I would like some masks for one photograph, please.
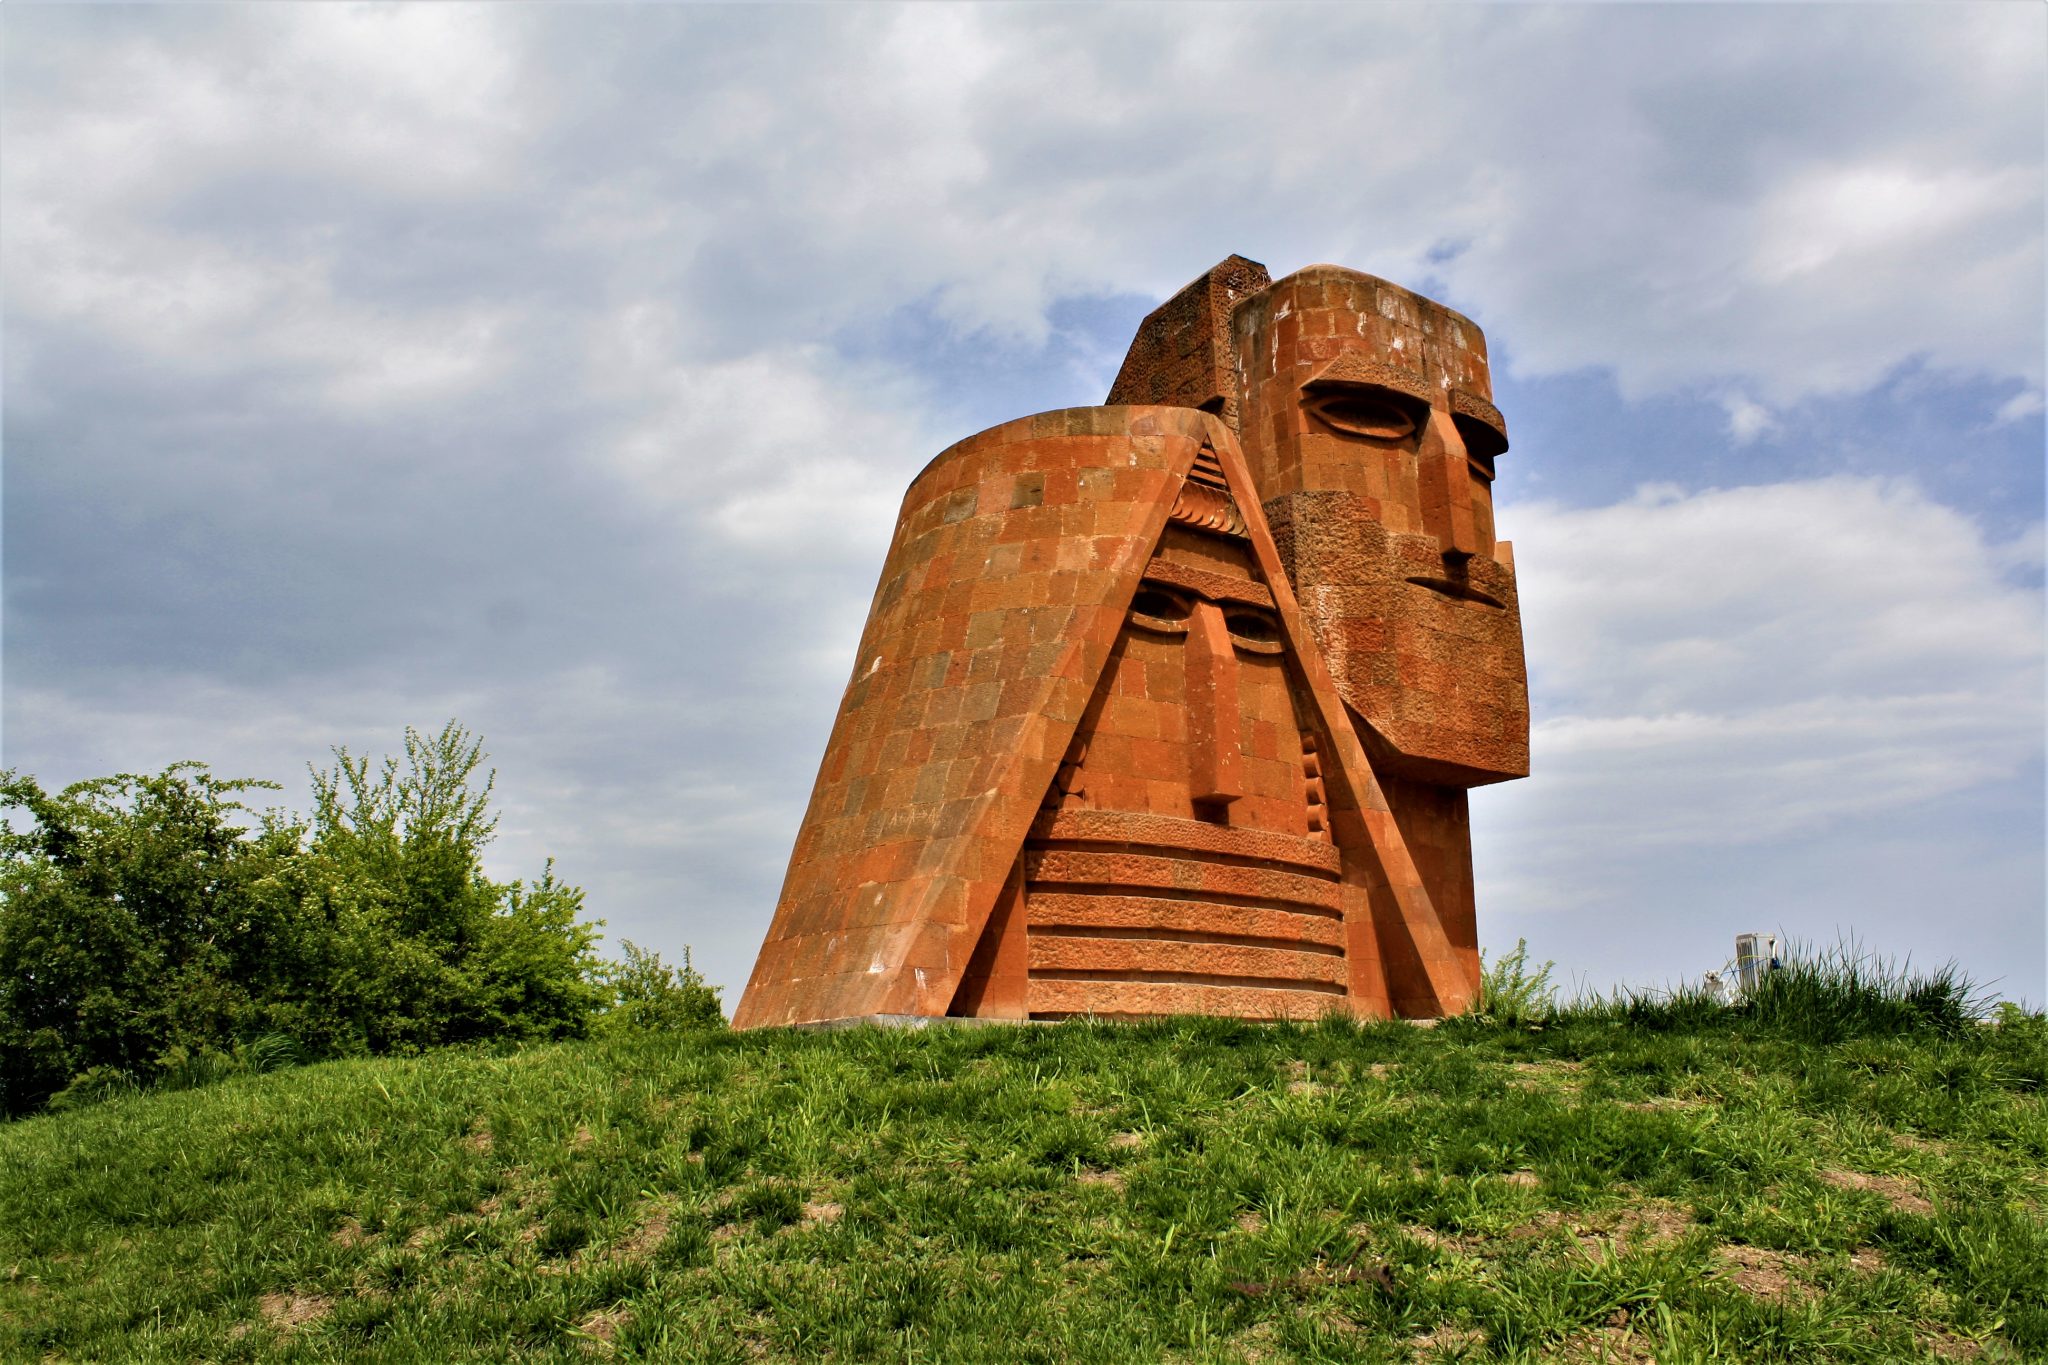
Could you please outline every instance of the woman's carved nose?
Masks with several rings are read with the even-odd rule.
[[[1226,805],[1244,794],[1238,666],[1221,607],[1213,601],[1197,601],[1188,623],[1185,649],[1190,768],[1190,796],[1197,807]]]

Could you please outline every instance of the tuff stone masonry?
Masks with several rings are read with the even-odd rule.
[[[940,453],[909,489],[769,933],[734,1018],[739,1027],[956,1016],[1015,1019],[1203,1013],[1266,1019],[1322,1015],[1428,1017],[1463,1011],[1478,991],[1478,963],[1466,789],[1527,774],[1527,684],[1511,550],[1494,536],[1490,483],[1507,438],[1492,395],[1482,333],[1459,314],[1379,278],[1319,265],[1274,282],[1259,264],[1231,256],[1146,318],[1104,406],[1052,412],[999,425]]]

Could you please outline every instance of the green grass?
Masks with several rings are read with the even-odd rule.
[[[1539,1024],[1253,1026],[1217,1021],[789,1033],[662,1033],[488,1055],[322,1064],[176,1093],[136,1094],[0,1127],[0,1358],[28,1360],[1177,1360],[2048,1360],[2047,1026],[2009,1010],[2003,1027],[1836,1009],[1808,1028],[1787,1012],[1710,1010],[1682,997],[1570,1009]]]

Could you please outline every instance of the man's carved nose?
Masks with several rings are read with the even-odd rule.
[[[1450,413],[1433,409],[1422,460],[1439,462],[1439,478],[1426,481],[1430,488],[1442,488],[1442,503],[1424,510],[1428,522],[1436,534],[1445,563],[1459,566],[1481,551],[1473,510],[1472,478],[1467,449]]]
[[[1198,601],[1189,619],[1185,645],[1190,795],[1196,805],[1224,805],[1244,795],[1238,666],[1221,608],[1216,602]]]

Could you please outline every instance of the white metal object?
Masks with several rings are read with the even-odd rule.
[[[1766,975],[1782,966],[1782,950],[1778,935],[1762,933],[1744,933],[1736,936],[1735,966],[1739,987],[1744,993],[1755,990]]]

